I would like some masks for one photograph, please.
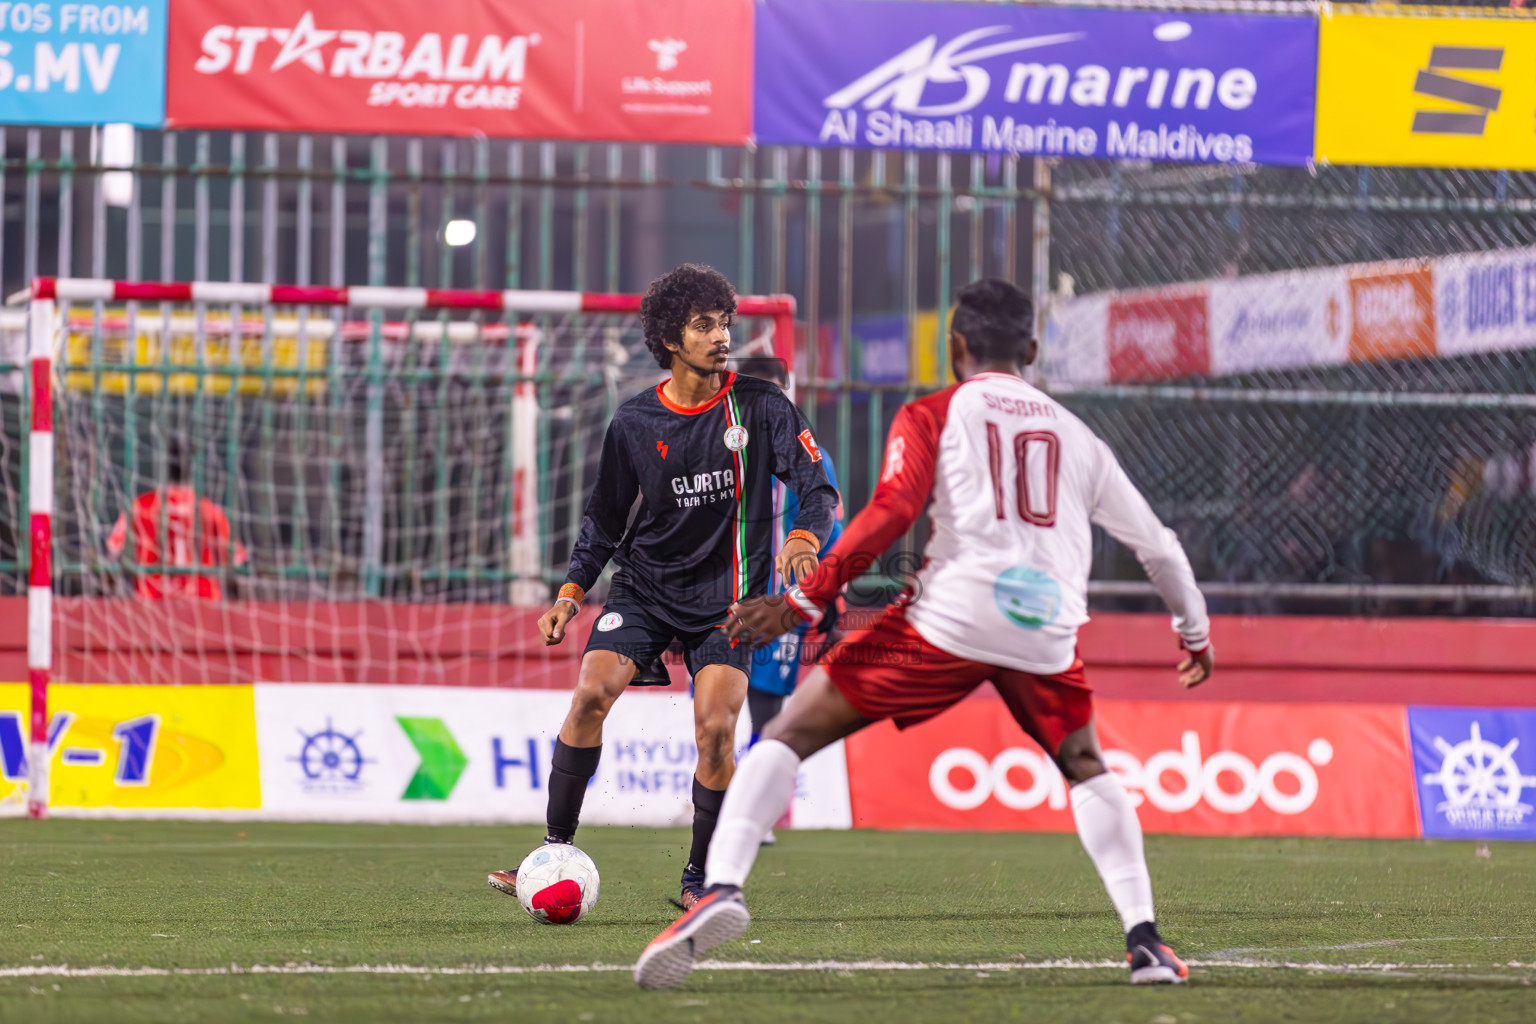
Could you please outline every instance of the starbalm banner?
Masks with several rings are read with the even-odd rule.
[[[168,125],[294,131],[555,138],[654,142],[743,143],[750,133],[752,5],[749,0],[528,0],[513,4],[476,0],[328,0],[272,0],[255,6],[241,0],[179,0],[172,9],[168,53],[167,119]]]

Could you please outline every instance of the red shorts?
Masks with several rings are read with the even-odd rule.
[[[956,657],[929,644],[906,622],[904,607],[893,605],[870,629],[853,632],[832,649],[822,663],[831,681],[859,714],[871,720],[893,719],[898,728],[907,729],[944,711],[990,680],[1022,728],[1053,756],[1067,735],[1089,724],[1092,716],[1092,698],[1081,658],[1062,674],[1044,676]]]

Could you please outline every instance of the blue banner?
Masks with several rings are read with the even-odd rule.
[[[1479,839],[1536,839],[1536,710],[1507,710],[1471,708],[1409,707],[1408,718],[1424,836],[1435,838]]]
[[[163,124],[166,71],[167,0],[144,0],[122,4],[68,3],[0,3],[0,124],[99,124],[124,122],[152,128]]]
[[[1228,163],[1305,164],[1313,154],[1318,30],[1316,18],[869,0],[765,0],[758,6],[754,129],[760,143]]]

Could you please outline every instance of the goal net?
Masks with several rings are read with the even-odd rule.
[[[401,288],[338,289],[234,284],[150,284],[62,280],[37,283],[28,318],[48,318],[53,413],[52,530],[52,675],[70,681],[160,683],[279,681],[568,686],[572,642],[546,654],[532,627],[564,576],[610,416],[622,401],[666,376],[644,345],[638,318],[639,296],[543,292],[454,292]],[[40,397],[16,355],[15,311],[11,311],[0,471],[7,511],[24,512],[40,480],[24,426]],[[787,355],[794,307],[788,298],[742,298],[736,351]],[[26,537],[0,536],[0,559],[16,571],[3,575],[13,594],[32,571]]]

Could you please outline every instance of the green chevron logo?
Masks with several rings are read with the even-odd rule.
[[[402,795],[401,800],[447,800],[469,761],[441,719],[397,716],[397,721],[420,756],[420,764]]]

